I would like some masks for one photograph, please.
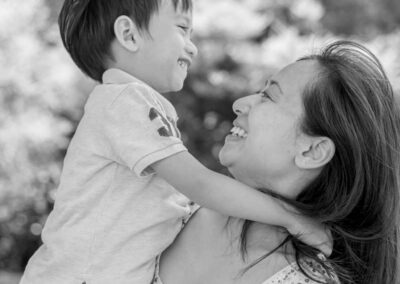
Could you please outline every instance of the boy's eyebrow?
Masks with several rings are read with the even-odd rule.
[[[278,81],[277,81],[273,79],[268,79],[265,83],[266,86],[270,86],[275,85],[277,87],[281,94],[283,94],[283,92]]]
[[[191,23],[192,21],[191,17],[188,16],[183,14],[178,14],[177,17],[178,18],[185,20],[187,23]]]

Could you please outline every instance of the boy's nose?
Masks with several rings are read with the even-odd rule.
[[[193,58],[197,56],[198,52],[198,50],[195,44],[194,44],[190,39],[186,45],[186,52]]]

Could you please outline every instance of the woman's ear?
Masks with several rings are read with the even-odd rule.
[[[296,155],[295,159],[295,163],[299,168],[304,169],[314,169],[322,167],[330,161],[334,155],[335,151],[335,145],[331,139],[326,137],[312,137],[308,136],[307,138],[303,139],[299,146],[299,150]]]
[[[136,25],[130,17],[122,15],[115,20],[114,25],[114,32],[117,40],[120,44],[122,46],[129,51],[135,52],[139,49],[139,45],[141,37],[140,33]]]

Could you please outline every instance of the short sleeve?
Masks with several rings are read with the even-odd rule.
[[[150,165],[157,161],[161,160],[182,151],[186,150],[181,140],[176,124],[174,113],[168,113],[163,105],[151,89],[139,84],[129,84],[112,102],[105,110],[104,125],[102,128],[110,149],[108,151],[112,159],[130,168],[139,176],[142,176],[153,172]]]

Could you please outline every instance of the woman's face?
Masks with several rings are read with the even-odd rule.
[[[225,143],[219,155],[221,164],[227,167],[232,174],[239,180],[255,188],[266,188],[288,197],[295,197],[302,190],[290,185],[298,170],[294,162],[294,158],[298,149],[298,142],[302,135],[299,126],[303,111],[302,93],[306,84],[317,74],[317,62],[310,60],[293,63],[286,67],[268,81],[264,89],[259,93],[238,99],[233,105],[233,109],[237,116],[234,122],[234,132],[226,137]],[[235,128],[239,133],[235,136]]]

